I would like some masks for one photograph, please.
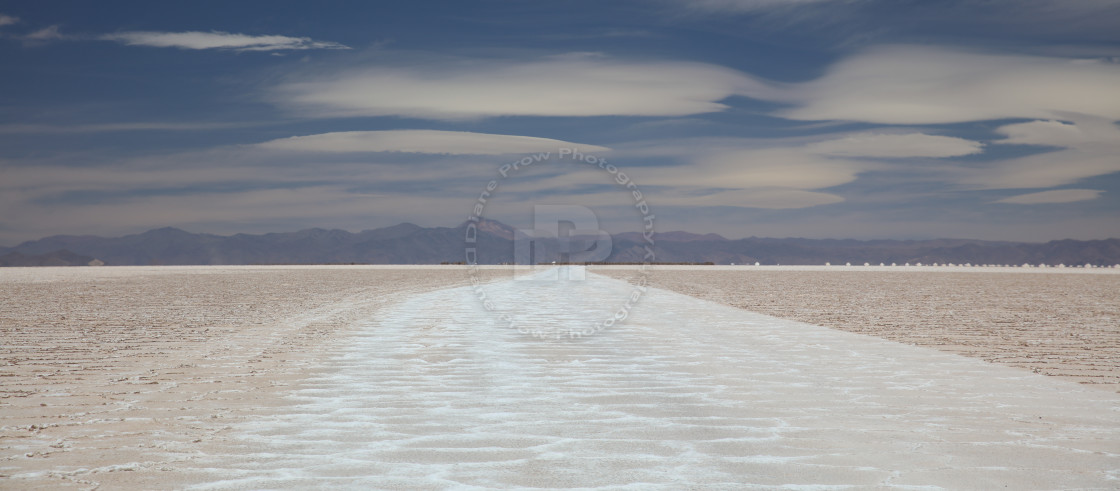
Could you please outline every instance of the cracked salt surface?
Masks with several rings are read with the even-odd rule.
[[[567,488],[656,489],[820,489],[885,486],[919,489],[1120,488],[1120,396],[1018,370],[927,349],[761,315],[651,288],[625,324],[580,340],[543,341],[517,332],[485,309],[469,287],[417,294],[386,310],[321,362],[320,368],[291,395],[292,405],[276,409],[248,425],[238,426],[228,453],[194,459],[213,480],[200,488],[284,488],[333,487],[399,489]],[[487,286],[487,292],[529,322],[554,323],[598,322],[633,290],[621,281],[590,274],[584,282],[509,281]]]

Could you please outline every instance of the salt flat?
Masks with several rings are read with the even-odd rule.
[[[300,379],[320,347],[336,342],[358,321],[373,317],[379,308],[415,292],[468,283],[461,269],[433,267],[300,267],[221,266],[200,267],[0,268],[0,486],[24,489],[165,488],[184,479],[173,463],[192,458],[230,423],[252,417],[260,408],[284,403],[278,398],[289,381]],[[480,271],[482,280],[493,276],[494,271]]]
[[[1120,269],[967,267],[789,266],[658,266],[648,278],[654,286],[761,313],[927,347],[1033,371],[1113,391],[1120,391]],[[619,279],[633,278],[633,268],[601,265],[594,270]]]
[[[284,320],[260,320],[260,329],[243,324],[200,345],[234,339],[220,355],[208,352],[191,366],[115,382],[93,374],[39,391],[18,362],[4,368],[30,394],[3,400],[3,473],[19,486],[253,488],[331,487],[413,489],[540,487],[597,487],[619,489],[826,489],[846,486],[992,489],[1116,488],[1120,483],[1120,396],[1112,392],[948,353],[763,315],[658,289],[647,291],[626,323],[580,339],[541,340],[516,329],[563,333],[569,327],[594,325],[616,310],[634,288],[625,282],[591,274],[586,281],[499,281],[481,289],[512,322],[484,309],[477,290],[467,287],[436,290],[434,278],[452,281],[448,272],[396,270],[387,276],[342,269],[325,274],[282,270],[226,280],[245,286],[280,275],[316,285],[304,297],[320,304],[310,322],[293,308]],[[83,401],[107,392],[107,408],[91,404],[69,410],[14,401]],[[128,360],[134,368],[165,363],[126,354],[99,368],[107,376]],[[252,333],[269,349],[259,349],[236,332]],[[268,331],[278,331],[275,344],[263,342]],[[366,300],[377,292],[387,298],[371,304]],[[275,299],[300,298],[277,290]],[[321,286],[333,274],[338,286]],[[350,292],[330,302],[325,295]]]
[[[423,489],[537,487],[601,487],[619,489],[712,489],[897,486],[987,489],[1110,488],[1120,482],[1120,396],[1027,372],[927,349],[751,313],[673,293],[652,290],[627,324],[580,340],[543,341],[516,331],[485,310],[469,287],[418,294],[386,310],[345,345],[332,350],[313,376],[294,388],[292,405],[237,427],[226,452],[191,461],[212,476],[205,488],[297,488],[327,486]],[[505,282],[488,288],[489,298],[520,303],[509,308],[571,323],[593,323],[608,310],[600,306],[628,294],[630,285],[595,275],[585,282]]]

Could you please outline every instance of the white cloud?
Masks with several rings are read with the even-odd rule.
[[[984,146],[979,142],[958,138],[917,133],[901,134],[863,133],[852,135],[839,139],[811,143],[805,147],[809,152],[835,156],[885,158],[926,157],[953,157],[981,153]]]
[[[1043,204],[1066,203],[1092,200],[1098,198],[1103,191],[1087,189],[1061,189],[1018,195],[1009,197],[998,200],[996,203],[1018,204]]]
[[[943,22],[955,16],[958,23],[977,23],[988,24],[1049,22],[1058,23],[1083,22],[1094,17],[1103,25],[1120,11],[1120,3],[1115,0],[1064,0],[1060,3],[1049,0],[985,0],[981,2],[970,0],[951,0],[922,5],[920,9],[907,9],[895,12],[890,11],[880,12],[878,19],[889,19],[896,15],[913,15],[916,11],[929,17],[921,20],[932,22]],[[898,0],[669,0],[686,8],[723,13],[749,13],[787,9],[803,6],[828,7],[821,15],[834,14],[839,10],[864,5],[873,8],[882,5],[890,5]],[[1070,26],[1053,26],[1057,28]]]
[[[665,173],[658,181],[663,184],[702,185],[716,187],[728,187],[751,188],[774,187],[797,189],[820,189],[844,184],[855,180],[858,173],[871,167],[868,163],[828,158],[807,153],[797,148],[767,148],[723,151],[696,158],[690,166]]]
[[[854,182],[865,172],[898,169],[898,164],[870,158],[943,157],[971,154],[980,150],[981,144],[968,140],[915,133],[902,134],[856,133],[821,141],[819,136],[775,139],[705,138],[648,141],[614,145],[613,155],[621,160],[648,159],[679,161],[678,165],[642,167],[634,170],[635,179],[646,185],[685,190],[673,203],[684,206],[715,206],[722,200],[722,206],[770,208],[797,208],[832,204],[844,201],[843,196],[822,190]],[[658,190],[659,201],[669,191]]]
[[[717,206],[770,209],[798,209],[839,203],[845,201],[843,197],[830,193],[799,189],[777,188],[753,188],[696,195],[687,194],[688,188],[668,193],[657,193],[655,203],[659,206],[679,206],[700,207]]]
[[[738,93],[766,94],[771,90],[740,72],[708,64],[681,62],[629,62],[589,56],[567,56],[527,62],[472,60],[452,62],[412,63],[402,66],[387,65],[326,75],[314,74],[308,80],[284,84],[275,89],[273,101],[303,115],[326,117],[351,116],[400,116],[449,120],[499,116],[595,116],[618,115],[649,116],[678,116],[723,111],[726,107],[721,100]]]
[[[43,124],[0,124],[0,134],[57,134],[80,133],[118,132],[143,131],[201,131],[219,129],[239,128],[255,126],[262,126],[275,123],[268,122],[126,122],[124,123],[104,123],[61,125]]]
[[[907,3],[905,8],[898,8],[898,0],[654,0],[674,7],[672,11],[698,12],[714,15],[743,15],[753,30],[775,31],[796,28],[795,24],[811,24],[811,35],[839,37],[838,43],[864,43],[877,38],[916,39],[923,43],[934,44],[941,40],[957,44],[974,36],[990,40],[994,36],[1025,38],[1031,40],[1091,40],[1104,43],[1120,40],[1116,19],[1120,16],[1120,2],[1113,0],[945,0]]]
[[[1120,65],[1098,61],[1026,56],[997,55],[924,47],[896,46],[872,49],[838,62],[820,79],[792,86],[776,99],[792,103],[795,107],[777,112],[782,117],[804,120],[845,120],[892,124],[929,124],[1009,118],[1064,119],[1070,112],[1120,120],[1120,97],[1116,96],[1120,81]]]
[[[771,142],[727,141],[713,140],[708,143],[693,141],[672,142],[650,148],[630,148],[616,151],[620,157],[665,156],[684,159],[686,164],[666,167],[658,166],[633,169],[631,175],[644,186],[659,186],[656,196],[659,204],[696,207],[717,206],[775,209],[803,208],[844,202],[842,196],[818,190],[853,182],[861,172],[879,168],[882,164],[833,157],[807,152],[804,148],[786,146],[755,148],[743,147],[752,144],[775,144]]]
[[[1008,138],[996,142],[1003,144],[1025,144],[1069,147],[1084,143],[1089,139],[1077,125],[1053,120],[1039,120],[1030,122],[1001,126],[996,130]]]
[[[996,131],[1008,137],[991,144],[1025,144],[1064,147],[1056,151],[991,162],[967,168],[944,166],[942,176],[956,184],[979,189],[1046,188],[1069,185],[1090,177],[1120,172],[1120,130],[1113,122],[1120,119],[1120,97],[1116,96],[1120,81],[1120,64],[1096,60],[1076,60],[1046,57],[998,55],[935,48],[896,46],[869,50],[838,62],[817,80],[789,86],[770,93],[773,99],[794,105],[776,114],[793,119],[858,121],[887,124],[933,124],[1013,118],[1037,119],[1030,122],[1002,126]],[[983,148],[976,142],[948,137],[915,134],[883,136],[858,135],[806,145],[805,151],[845,157],[946,157],[979,153]],[[1086,191],[1078,195],[1065,191],[1053,194],[1026,195],[1025,200],[1070,198],[1089,199]]]
[[[215,31],[211,32],[192,31],[181,32],[128,31],[100,36],[102,40],[119,42],[128,45],[201,50],[206,49],[220,49],[240,51],[261,51],[323,49],[350,49],[347,46],[333,42],[315,41],[306,37],[294,37],[275,35],[262,35],[258,36]]]
[[[309,157],[305,154],[280,155],[243,149],[222,148],[210,151],[137,159],[123,162],[76,168],[71,166],[43,164],[4,167],[4,179],[0,181],[0,195],[7,197],[19,195],[31,202],[54,199],[60,194],[75,191],[129,195],[128,191],[176,188],[207,189],[216,186],[248,183],[257,186],[286,188],[311,182],[327,182],[345,186],[382,186],[388,183],[440,184],[450,188],[460,185],[459,181],[447,184],[448,176],[454,176],[468,184],[485,183],[496,170],[497,162],[444,161],[428,162],[407,166],[384,161],[334,161]]]
[[[996,162],[991,167],[974,170],[964,170],[961,174],[960,183],[986,189],[1046,188],[1073,184],[1087,178],[1116,172],[1120,172],[1120,162],[1114,153],[1101,153],[1071,149],[1061,151],[1039,154]]]
[[[652,203],[657,207],[674,206],[694,208],[711,207],[725,207],[775,209],[797,209],[839,203],[846,200],[841,196],[826,192],[780,187],[753,187],[729,189],[713,189],[709,186],[658,186],[655,191],[651,184],[664,181],[659,169],[633,168],[624,172],[640,185]],[[503,192],[532,194],[544,191],[549,192],[563,191],[565,199],[571,199],[585,206],[612,206],[621,204],[629,208],[633,203],[627,201],[628,195],[615,189],[599,192],[587,192],[612,181],[597,172],[590,175],[582,175],[578,173],[566,173],[526,182],[515,182],[503,185]]]
[[[24,40],[35,41],[46,41],[62,39],[65,37],[60,33],[58,25],[54,25],[37,30],[22,37]]]
[[[802,208],[843,202],[844,198],[838,195],[814,190],[851,182],[859,172],[877,165],[823,157],[789,147],[743,149],[747,143],[741,140],[705,139],[701,141],[686,140],[671,142],[653,149],[629,147],[613,150],[611,160],[625,168],[624,172],[660,205],[692,207],[723,206],[730,207],[780,209]],[[611,181],[598,170],[551,168],[540,167],[535,170],[545,175],[503,184],[503,191],[528,195],[544,192],[578,196],[579,202],[589,206],[604,204],[611,200],[584,193]],[[623,162],[639,161],[651,156],[683,159],[682,163],[672,166],[629,166]],[[615,196],[617,191],[606,192],[607,197]]]
[[[19,18],[17,17],[0,14],[0,26],[12,25],[19,22]]]
[[[400,210],[408,210],[408,220],[444,225],[470,213],[460,197],[421,195],[403,192],[388,194],[357,193],[344,186],[314,186],[283,189],[256,189],[233,192],[202,191],[186,194],[125,197],[119,200],[79,205],[61,205],[50,208],[39,206],[24,206],[5,225],[22,232],[19,236],[9,236],[9,240],[23,240],[61,233],[114,235],[173,225],[193,230],[222,233],[267,232],[290,230],[312,226],[327,227],[344,227],[357,230],[401,223]],[[11,231],[0,230],[1,237]]]
[[[1120,63],[1047,57],[989,54],[929,47],[891,46],[867,50],[838,62],[817,80],[794,84],[769,83],[729,68],[700,63],[615,60],[601,55],[554,57],[535,61],[449,60],[385,64],[369,68],[324,74],[316,73],[274,87],[272,101],[302,115],[323,117],[368,116],[399,116],[450,120],[500,116],[593,116],[616,115],[649,116],[684,116],[726,110],[724,99],[736,95],[791,104],[775,115],[798,120],[842,120],[892,124],[933,124],[1006,118],[1067,119],[1070,113],[1120,119],[1120,98],[1115,97],[1115,87],[1120,86]]]
[[[324,152],[336,153],[351,152],[405,152],[414,153],[490,155],[538,152],[557,152],[560,147],[578,148],[585,152],[603,152],[611,150],[605,147],[580,144],[546,138],[456,131],[420,130],[391,130],[387,131],[364,131],[338,132],[278,139],[258,144],[260,148],[291,151]]]
[[[1037,121],[1003,126],[996,130],[1010,137],[1007,139],[993,141],[997,144],[1012,143],[1066,147],[1060,150],[995,162],[986,168],[975,169],[963,174],[962,183],[989,189],[1022,188],[1042,188],[1069,185],[1090,177],[1120,172],[1120,128],[1107,119],[1078,116],[1073,124],[1065,124],[1052,121]]]
[[[122,160],[92,158],[75,167],[71,159],[0,161],[0,214],[3,218],[0,236],[7,244],[57,233],[110,233],[172,225],[236,232],[285,230],[311,226],[342,226],[354,229],[370,228],[370,220],[386,226],[406,220],[445,225],[469,213],[472,200],[506,159],[485,158],[472,160],[469,156],[437,158],[400,163],[391,155],[347,159],[345,154],[333,155],[264,151],[256,148],[233,146],[180,154],[148,156]]]
[[[38,46],[47,44],[54,41],[72,39],[72,36],[65,35],[61,33],[58,25],[54,25],[43,28],[33,31],[33,32],[15,37],[21,40],[25,46]]]
[[[971,0],[958,0],[954,2],[928,2],[934,6],[929,12],[937,16],[940,26],[951,23],[959,27],[971,26],[982,29],[1025,34],[1036,39],[1047,37],[1060,39],[1071,37],[1082,40],[1092,39],[1104,42],[1117,39],[1116,19],[1120,12],[1120,2],[1113,0],[1063,0],[1058,2],[1051,0],[986,0],[982,2]],[[879,0],[885,3],[892,0]]]

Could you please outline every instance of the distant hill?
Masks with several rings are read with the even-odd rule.
[[[316,228],[284,233],[220,235],[193,233],[174,228],[163,228],[117,238],[60,235],[27,242],[11,248],[0,248],[4,265],[86,264],[95,258],[109,265],[226,265],[249,264],[433,264],[464,261],[465,222],[457,227],[423,227],[408,223],[356,233]],[[1062,240],[1040,243],[999,242],[955,239],[941,239],[921,241],[745,238],[733,240],[714,234],[699,235],[686,232],[667,232],[656,234],[656,262],[710,262],[718,264],[783,264],[788,265],[889,263],[1024,264],[1111,265],[1120,263],[1120,239],[1082,241]],[[479,263],[490,264],[512,262],[514,229],[497,221],[485,220],[478,227]],[[645,256],[643,238],[638,232],[613,235],[612,252],[606,262],[641,262]]]
[[[18,252],[10,252],[0,255],[0,266],[18,267],[37,266],[81,266],[100,265],[102,262],[92,257],[79,255],[66,250],[58,250],[42,254],[25,254]]]

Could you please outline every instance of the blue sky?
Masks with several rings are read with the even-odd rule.
[[[408,221],[427,226],[459,224],[501,166],[533,154],[573,147],[619,167],[640,187],[657,217],[657,229],[714,232],[730,237],[932,238],[947,237],[1034,241],[1120,237],[1120,0],[988,0],[984,2],[879,0],[637,0],[625,2],[182,2],[0,2],[0,246],[60,233],[116,235],[166,226],[216,233],[287,231],[310,227],[362,230]],[[485,215],[527,228],[534,204],[579,204],[592,208],[610,232],[640,229],[631,196],[599,168],[553,159],[503,180]]]

